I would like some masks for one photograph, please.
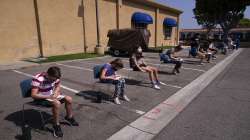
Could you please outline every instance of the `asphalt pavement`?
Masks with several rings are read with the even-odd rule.
[[[223,55],[218,55],[218,58],[210,63],[205,63],[205,65],[198,65],[198,59],[194,58],[189,58],[185,55],[182,54],[184,59],[189,63],[184,64],[180,75],[175,75],[169,74],[172,70],[173,65],[169,64],[160,64],[158,53],[145,53],[145,58],[149,65],[158,67],[160,70],[160,80],[166,84],[165,86],[161,86],[161,90],[152,89],[147,74],[133,72],[129,70],[128,58],[122,58],[125,64],[125,69],[121,70],[120,74],[126,77],[129,75],[135,78],[127,79],[126,93],[131,100],[131,102],[126,102],[122,101],[122,105],[115,105],[110,99],[113,92],[113,87],[100,85],[100,86],[93,88],[94,83],[97,82],[93,78],[93,73],[92,69],[94,65],[106,63],[114,59],[113,57],[107,57],[85,60],[69,61],[45,64],[11,70],[4,70],[0,71],[1,80],[0,87],[0,98],[1,102],[0,111],[0,139],[6,140],[21,139],[22,135],[22,113],[22,104],[32,99],[22,99],[19,86],[20,82],[39,72],[46,71],[48,67],[56,65],[62,69],[62,90],[63,94],[72,96],[74,101],[73,109],[75,118],[79,121],[80,125],[79,127],[72,127],[65,124],[61,118],[64,135],[62,139],[69,140],[100,140],[107,139],[114,134],[131,123],[180,90],[213,67],[228,56]],[[32,128],[31,132],[32,138],[36,140],[55,139],[49,130],[53,127],[51,123],[47,124],[48,130],[41,130],[39,115],[35,108],[28,105],[26,109],[27,122]],[[165,136],[165,134],[170,134],[168,128],[171,127],[171,122],[155,139],[165,139],[172,138],[169,136]],[[96,96],[100,91],[105,97],[102,103],[96,103]],[[48,117],[52,115],[50,109],[45,109],[44,114]],[[60,115],[62,119],[65,114],[63,107]],[[250,53],[246,54],[244,50],[244,56],[248,57]],[[240,65],[244,59],[239,60]],[[183,114],[182,113],[176,117],[178,118]],[[188,106],[183,112],[184,112],[190,107]],[[179,135],[177,130],[175,134]],[[175,118],[173,122],[177,121]]]
[[[207,87],[200,94],[191,104],[187,107],[167,126],[153,139],[156,140],[250,140],[250,71],[250,49],[245,49],[242,53]]]

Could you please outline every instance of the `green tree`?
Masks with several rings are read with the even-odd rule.
[[[244,18],[240,20],[238,28],[239,27],[244,27],[242,28],[247,27],[249,28],[250,26],[250,19],[246,18]]]
[[[244,12],[246,8],[246,6],[250,4],[250,0],[196,0],[196,6],[193,10],[196,19],[198,24],[203,26],[204,27],[214,27],[218,24],[222,29],[224,34],[224,38],[227,38],[230,30],[231,29],[237,26],[239,22],[244,16]]]

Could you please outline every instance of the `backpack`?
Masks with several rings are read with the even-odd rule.
[[[95,65],[93,69],[94,79],[96,79],[100,78],[101,71],[104,65],[96,65],[96,67]]]
[[[31,96],[31,92],[32,86],[31,85],[32,79],[30,78],[31,79],[27,79],[20,82],[20,86],[22,94],[22,95],[24,98],[29,97]]]

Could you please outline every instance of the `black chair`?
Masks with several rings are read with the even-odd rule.
[[[51,106],[45,106],[37,104],[33,99],[32,101],[30,101],[23,103],[22,110],[22,120],[24,125],[25,123],[25,106],[28,105],[29,105],[36,108],[37,111],[39,112],[41,119],[42,126],[40,127],[44,130],[45,130],[45,126],[48,121],[52,120],[52,117],[50,117],[47,119],[46,120],[43,114],[44,110],[44,108],[51,108]],[[21,80],[20,85],[22,96],[24,98],[31,98],[31,85],[32,79],[27,79],[22,81]]]

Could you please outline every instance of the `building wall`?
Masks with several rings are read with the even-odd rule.
[[[80,52],[84,52],[83,37],[82,19],[78,15],[78,8],[80,4],[81,6],[81,0],[76,0],[72,1],[66,0],[38,0],[38,7],[40,23],[42,40],[44,55],[46,56],[62,54],[67,54]]]
[[[0,25],[0,62],[18,59],[26,57],[35,57],[39,56],[39,52],[38,41],[37,37],[36,26],[34,10],[33,0],[1,0],[0,3],[0,18],[1,16]]]
[[[112,29],[116,29],[117,28],[116,13],[116,1],[118,0],[102,0],[104,1],[99,1],[99,14],[100,32],[100,44],[104,47],[106,47],[108,42],[108,38],[107,36],[108,30]]]
[[[172,18],[176,20],[177,22],[177,19],[178,15],[176,15],[167,11],[159,10],[158,23],[157,27],[158,31],[157,38],[157,46],[166,45],[177,45],[177,34],[178,32],[177,27],[173,27],[172,30],[172,32],[171,39],[165,39],[164,34],[163,26],[163,22],[165,18]]]
[[[148,27],[149,31],[150,29],[151,36],[149,41],[149,45],[150,47],[154,46],[155,39],[154,41],[155,35],[155,8],[143,5],[136,3],[134,3],[130,1],[126,1],[124,0],[120,9],[120,28],[131,28],[131,18],[134,12],[143,12],[149,14],[153,19],[153,24],[149,24]]]
[[[89,52],[94,52],[94,49],[97,44],[96,7],[95,0],[37,0],[38,15],[40,22],[41,39],[44,56],[59,55],[63,54],[78,53],[86,51]],[[37,29],[36,18],[34,4],[34,0],[0,0],[0,16],[5,20],[0,20],[0,61],[34,57],[40,56]],[[165,11],[159,10],[158,17],[158,24],[156,25],[156,8],[151,6],[144,5],[133,0],[98,0],[99,4],[100,41],[101,46],[106,47],[108,40],[107,34],[109,29],[116,29],[118,25],[121,28],[131,28],[131,18],[134,12],[143,12],[149,14],[153,19],[153,24],[148,25],[151,35],[149,45],[150,47],[159,46],[163,43],[163,45],[174,45],[176,33],[176,29],[173,29],[173,32],[171,40],[164,40],[163,27],[163,21],[165,17],[169,17],[177,19],[177,15]],[[117,12],[117,2],[119,2],[119,16]],[[157,27],[157,36],[155,30],[156,26]],[[117,20],[117,14],[119,17]]]

